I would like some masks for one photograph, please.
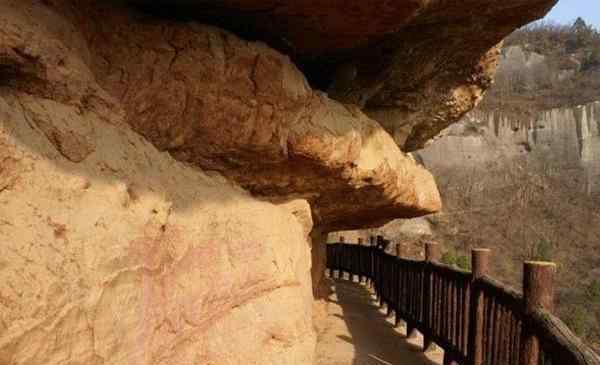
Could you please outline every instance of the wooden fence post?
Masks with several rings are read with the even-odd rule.
[[[368,264],[369,268],[368,272],[368,276],[366,280],[367,285],[368,289],[373,287],[373,252],[374,238],[372,235],[368,237],[367,242],[367,246],[369,247],[368,260]]]
[[[542,308],[552,313],[554,309],[554,276],[556,269],[556,264],[549,262],[528,261],[524,263],[523,278],[523,291],[525,307],[525,318],[527,319],[529,315],[537,309]],[[534,334],[527,330],[527,326],[525,321],[521,340],[520,359],[521,365],[536,365],[539,363],[540,351],[539,339]]]
[[[363,238],[359,237],[357,240],[358,246],[360,246],[359,249],[359,265],[358,263],[359,270],[358,277],[359,283],[363,283],[364,277],[363,273],[364,267],[365,266],[363,260],[364,262],[363,247],[362,249],[363,243]]]
[[[341,245],[340,247],[341,267],[338,271],[338,278],[344,279],[344,272],[343,267],[346,263],[347,259],[346,258],[346,253],[344,249],[345,240],[345,236],[339,236],[339,242]]]
[[[392,276],[388,279],[388,283],[391,282],[391,284],[388,289],[389,301],[387,304],[387,315],[390,316],[393,310],[395,314],[395,323],[399,322],[398,321],[398,313],[397,309],[398,295],[397,296],[398,288],[398,274],[397,261],[394,262],[388,275]],[[395,248],[396,254],[396,258],[399,258],[401,256],[401,252],[399,250],[401,244],[396,244]],[[387,245],[391,244],[391,241],[387,240]]]
[[[432,310],[431,310],[434,299],[432,295],[433,278],[428,264],[439,261],[440,252],[438,243],[428,242],[425,246],[425,259],[426,263],[424,269],[424,275],[423,314],[425,318],[425,328],[431,329]],[[429,333],[423,333],[423,351],[425,352],[429,350],[433,342]]]
[[[425,248],[425,253],[426,261],[429,262],[435,262],[439,261],[440,257],[440,251],[439,246],[437,243],[433,243],[429,242],[431,243],[426,243]]]
[[[384,277],[383,272],[383,265],[384,267],[382,252],[385,252],[382,250],[384,239],[383,235],[377,235],[376,242],[377,267],[376,270],[377,273],[376,288],[377,299],[379,303],[379,307],[383,307],[384,303],[383,294],[383,281]]]
[[[484,327],[483,329],[484,319],[484,298],[483,291],[477,286],[476,281],[482,278],[487,274],[489,265],[489,259],[491,250],[482,248],[477,248],[472,250],[472,280],[470,304],[469,323],[470,327],[469,334],[469,357],[472,361],[473,365],[483,365],[483,354],[484,348],[483,337]]]
[[[406,334],[407,338],[413,338],[415,334],[416,328],[416,323],[415,323],[412,321],[407,320],[405,321],[406,325]],[[408,288],[407,286],[405,294],[409,295],[410,293],[411,295],[410,291],[409,287],[410,287],[410,284],[408,284],[409,286]],[[426,319],[428,317],[425,317],[425,321]],[[428,323],[424,324],[427,325],[427,324]]]
[[[396,265],[395,278],[394,282],[395,282],[394,292],[395,298],[395,327],[397,327],[401,321],[400,312],[400,303],[402,294],[400,290],[400,274],[401,270],[400,266],[400,262],[397,262]],[[403,255],[403,244],[400,242],[396,242],[396,258],[401,259]]]
[[[396,257],[398,258],[402,258],[403,254],[403,246],[400,242],[396,244]]]

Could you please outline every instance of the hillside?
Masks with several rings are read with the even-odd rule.
[[[596,346],[600,346],[600,193],[600,105],[594,101],[600,100],[600,33],[579,19],[574,25],[538,23],[514,32],[505,42],[495,84],[487,94],[479,108],[458,124],[443,132],[436,142],[418,154],[425,165],[434,172],[444,201],[444,211],[429,219],[435,239],[453,246],[457,254],[445,256],[451,261],[465,254],[470,247],[485,246],[493,248],[496,254],[494,269],[496,276],[518,286],[521,275],[521,261],[529,259],[555,260],[559,265],[558,282],[558,311],[562,318],[578,333]]]
[[[580,335],[596,343],[600,337],[600,298],[598,294],[600,274],[600,162],[600,103],[593,103],[584,107],[556,109],[540,113],[530,120],[522,122],[495,114],[474,113],[459,125],[455,125],[436,143],[418,154],[423,163],[435,172],[445,205],[442,213],[428,218],[435,239],[453,248],[456,254],[447,256],[450,262],[467,253],[471,247],[484,246],[494,249],[494,275],[516,286],[520,285],[521,265],[524,260],[550,260],[560,264],[557,278],[558,310],[563,319]]]
[[[546,21],[533,23],[514,32],[505,40],[502,52],[502,59],[498,68],[494,86],[489,90],[478,109],[485,111],[499,111],[506,114],[510,113],[516,117],[531,116],[540,111],[563,107],[587,104],[600,99],[600,32],[580,18],[573,24],[558,24]]]

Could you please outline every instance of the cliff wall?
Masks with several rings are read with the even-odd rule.
[[[480,176],[471,177],[480,185],[488,187],[514,183],[506,173],[519,166],[532,174],[558,178],[575,191],[592,195],[600,193],[599,179],[600,175],[600,103],[597,102],[583,106],[550,110],[540,113],[529,119],[519,120],[497,113],[473,112],[460,123],[454,125],[444,132],[427,148],[417,153],[425,166],[437,172],[441,179],[451,179],[458,174],[468,175],[477,170]]]
[[[440,195],[432,175],[404,151],[420,145],[476,105],[493,76],[498,42],[512,29],[547,12],[554,0],[512,0],[500,6],[474,7],[481,2],[400,1],[393,8],[378,0],[349,10],[345,2],[315,7],[314,2],[184,1],[170,3],[141,1],[1,0],[0,5],[0,331],[0,364],[311,364],[327,283],[323,278],[325,236],[328,231],[378,226],[393,219],[425,215],[441,209]],[[424,64],[433,43],[456,38],[432,58]],[[400,146],[389,133],[405,119]],[[394,115],[390,120],[375,118],[384,109]],[[422,37],[411,44],[414,33]]]
[[[191,169],[156,149],[135,132],[111,124],[117,116],[84,112],[55,102],[22,95],[3,95],[0,104],[3,123],[0,134],[2,168],[0,175],[2,214],[0,222],[1,245],[0,364],[46,364],[217,363],[240,362],[275,364],[310,363],[315,339],[313,334],[310,241],[310,207],[304,202],[277,205],[259,201],[221,176]],[[50,132],[70,154],[89,152],[83,161],[71,162],[47,137]]]

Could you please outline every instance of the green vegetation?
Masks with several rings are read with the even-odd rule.
[[[576,335],[583,338],[587,336],[589,329],[589,320],[587,311],[581,306],[580,305],[572,307],[569,312],[566,316],[562,316],[565,323]]]
[[[454,249],[451,248],[442,255],[441,262],[448,265],[457,267],[463,270],[470,271],[471,269],[471,265],[470,260],[468,256],[457,253]]]
[[[589,286],[588,285],[587,293],[587,297],[593,304],[597,304],[600,305],[600,280],[593,280]]]
[[[456,255],[455,251],[451,249],[451,250],[446,251],[442,256],[441,258],[441,262],[447,265],[454,266],[456,262]]]
[[[471,269],[471,262],[468,256],[464,255],[458,255],[456,261],[456,265],[460,268],[464,270],[470,271]]]
[[[533,246],[530,259],[537,261],[553,261],[553,246],[552,242],[546,239],[541,239]]]

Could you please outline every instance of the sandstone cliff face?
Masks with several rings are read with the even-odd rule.
[[[490,169],[505,174],[521,163],[528,173],[564,179],[574,191],[591,195],[600,193],[600,102],[571,108],[556,109],[543,112],[528,120],[519,120],[496,113],[473,112],[462,122],[454,125],[442,133],[432,145],[417,154],[426,167],[439,172],[448,179],[459,174],[466,176],[478,173],[482,176],[471,176],[471,180],[482,188],[497,187],[503,184],[510,185],[515,182],[508,179],[500,179],[488,173]]]
[[[257,200],[221,177],[194,170],[160,152],[133,131],[107,123],[118,116],[79,111],[73,107],[20,94],[3,94],[0,103],[1,126],[0,229],[3,243],[0,247],[0,364],[181,364],[240,363],[290,364],[310,363],[314,344],[311,315],[312,295],[310,273],[310,221],[301,221],[302,215],[311,216],[306,202],[279,206]],[[53,133],[59,139],[84,135],[94,141],[88,156],[77,164],[62,156],[39,123],[52,123]]]
[[[54,8],[18,2],[1,4],[0,39],[1,48],[0,229],[3,244],[0,248],[0,364],[227,364],[311,364],[315,341],[313,318],[313,274],[317,291],[321,269],[311,273],[311,232],[313,221],[309,198],[324,228],[329,221],[345,225],[358,217],[343,222],[343,209],[364,209],[330,195],[331,205],[313,203],[320,193],[353,194],[356,185],[373,193],[373,207],[389,206],[389,214],[416,214],[437,209],[439,198],[431,175],[401,154],[391,138],[357,109],[337,104],[312,91],[290,60],[263,45],[244,42],[229,33],[211,27],[174,24],[172,34],[163,34],[164,24],[134,24],[130,14],[113,11],[101,19],[110,30],[123,26],[123,34],[95,28],[76,30],[77,14],[65,9],[66,18]],[[258,194],[282,200],[277,204],[258,200],[231,180]],[[179,34],[184,42],[199,41],[190,51],[176,49]],[[93,36],[117,38],[92,43]],[[131,49],[137,42],[148,50]],[[380,199],[382,193],[391,193],[389,199]]]
[[[310,70],[309,58],[321,62],[329,46],[312,44],[318,37],[308,37],[304,48],[299,37],[290,39],[300,51],[291,53],[294,60],[260,42],[248,42],[225,30],[211,26],[153,16],[119,2],[55,0],[43,1],[3,0],[0,4],[0,244],[0,364],[311,364],[318,316],[323,307],[312,300],[323,296],[324,236],[332,230],[377,226],[395,218],[424,215],[441,209],[440,197],[432,175],[401,151],[393,137],[374,118],[363,94],[373,92],[371,83],[389,76],[387,72],[356,88],[352,79],[345,90],[344,69],[363,76],[362,66],[348,65],[350,55],[419,19],[460,22],[457,13],[436,5],[417,18],[426,3],[405,1],[364,38],[345,34],[335,66],[342,74],[331,78],[331,97],[313,88],[293,61]],[[529,13],[504,23],[494,38],[482,41],[471,61],[477,69],[468,69],[428,104],[437,107],[445,92],[467,98],[451,108],[456,115],[473,106],[494,68],[494,44],[511,26],[540,15],[552,1],[538,1]],[[341,18],[326,27],[331,34],[357,14],[339,14],[340,5],[322,9]],[[245,19],[248,2],[227,3],[211,15],[226,14],[236,7]],[[281,15],[275,23],[282,34],[287,15]],[[288,29],[296,32],[305,25],[301,18]],[[319,17],[305,2],[305,11]],[[422,84],[415,84],[412,90],[419,94]],[[435,81],[427,87],[433,96]],[[432,72],[447,75],[450,69]]]
[[[161,150],[169,151],[174,158],[205,169],[216,170],[226,175],[254,194],[272,198],[303,197],[311,202],[316,223],[324,230],[380,223],[391,216],[406,217],[431,213],[440,207],[439,199],[432,176],[399,151],[391,137],[374,121],[365,116],[357,107],[340,104],[311,89],[303,76],[288,58],[260,43],[248,43],[222,30],[192,23],[169,23],[137,13],[131,9],[105,5],[65,2],[58,7],[77,24],[85,24],[80,31],[94,78],[124,109],[126,122]],[[83,96],[88,103],[97,104],[96,96]],[[89,19],[102,19],[97,24]]]

